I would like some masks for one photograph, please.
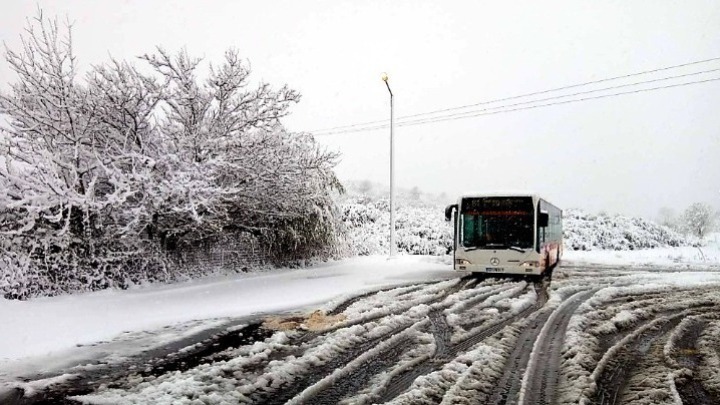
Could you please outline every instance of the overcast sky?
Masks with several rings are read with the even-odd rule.
[[[530,1],[520,2],[478,1],[147,1],[37,1],[4,0],[0,20],[0,39],[15,49],[26,18],[34,15],[37,4],[48,14],[74,22],[74,48],[82,67],[106,61],[109,56],[129,59],[160,46],[172,51],[186,47],[189,53],[217,62],[226,48],[236,47],[252,66],[255,79],[292,87],[304,96],[285,123],[291,131],[311,131],[389,119],[389,94],[380,76],[387,71],[395,98],[396,117],[435,111],[720,57],[720,1]],[[696,200],[720,207],[720,80],[526,110],[396,128],[396,186],[455,196],[467,191],[532,189],[559,206],[654,217],[662,206],[681,211]],[[343,155],[337,171],[341,179],[389,183],[389,128],[317,136],[318,141]],[[700,71],[720,69],[720,59],[565,91],[574,93],[679,75],[690,76],[645,84],[644,88],[720,78],[720,71],[694,75]],[[1,87],[15,79],[4,60],[0,64]],[[636,90],[643,87],[626,87],[574,97],[584,98]],[[531,100],[520,99],[473,107],[477,110]],[[550,98],[564,93],[545,93],[534,98]]]

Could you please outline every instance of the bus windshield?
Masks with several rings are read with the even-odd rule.
[[[484,197],[480,198],[463,198],[460,206],[461,219],[462,245],[467,248],[492,249],[522,249],[533,248],[534,226],[534,209],[531,197]]]

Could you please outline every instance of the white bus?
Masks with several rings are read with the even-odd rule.
[[[563,255],[562,232],[562,211],[558,208],[536,195],[503,193],[499,194],[475,194],[461,196],[456,204],[448,206],[445,211],[446,221],[453,221],[454,237],[453,246],[454,256],[453,264],[455,270],[487,274],[503,274],[528,275],[541,278],[551,270],[559,261]]]

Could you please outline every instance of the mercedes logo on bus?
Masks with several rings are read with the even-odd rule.
[[[500,261],[498,258],[491,258],[490,260],[490,264],[494,266],[495,266],[499,265]]]

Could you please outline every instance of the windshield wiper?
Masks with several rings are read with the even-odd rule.
[[[526,251],[519,247],[505,244],[501,243],[489,243],[483,246],[493,248],[501,248],[513,250],[522,253],[526,253],[524,252]]]
[[[502,243],[488,243],[484,245],[484,247],[495,248],[506,248],[506,245]]]

